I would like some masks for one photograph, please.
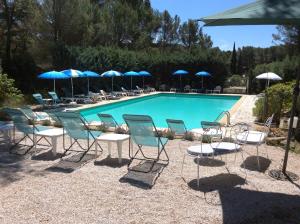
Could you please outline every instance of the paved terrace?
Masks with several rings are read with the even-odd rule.
[[[264,145],[260,149],[261,169],[257,169],[255,148],[247,145],[244,149],[245,162],[238,153],[237,159],[234,163],[234,154],[228,155],[227,165],[218,157],[213,160],[201,162],[200,171],[200,188],[196,187],[196,162],[191,158],[187,159],[184,168],[183,179],[180,174],[183,154],[187,146],[193,143],[176,139],[169,142],[166,147],[171,161],[167,167],[157,165],[152,173],[144,174],[127,171],[128,154],[124,143],[123,162],[120,166],[117,161],[117,153],[114,147],[112,153],[112,158],[108,158],[106,145],[102,144],[104,151],[95,159],[93,150],[80,162],[74,162],[81,154],[73,152],[62,160],[58,157],[53,157],[48,147],[39,146],[37,154],[32,152],[25,156],[16,156],[8,153],[6,144],[0,145],[0,223],[128,223],[207,223],[211,224],[228,223],[299,223],[300,217],[300,181],[293,183],[272,180],[267,174],[269,169],[280,168],[284,152],[281,148]],[[255,100],[254,96],[246,96],[232,116],[232,122],[243,121],[253,121],[252,112],[252,107]],[[300,175],[299,155],[291,153],[289,161],[288,169]],[[59,150],[62,150],[62,139],[59,139]],[[265,149],[269,151],[269,160],[266,156]],[[246,169],[241,168],[244,163]]]

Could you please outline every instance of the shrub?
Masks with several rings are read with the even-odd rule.
[[[183,138],[188,141],[194,141],[194,134],[191,132],[187,132],[185,133]]]
[[[254,106],[253,111],[254,116],[256,116],[258,121],[263,122],[264,122],[266,118],[270,116],[274,113],[274,120],[275,122],[279,122],[280,118],[283,113],[288,113],[291,107],[292,101],[293,88],[295,84],[294,82],[288,82],[286,83],[279,83],[272,86],[266,89],[265,94],[266,92],[266,113],[264,117],[264,109],[265,99],[263,98],[258,99],[255,104],[255,108]]]
[[[127,134],[128,132],[125,128],[121,127],[117,127],[115,130],[115,133],[118,134]]]
[[[6,106],[13,107],[18,106],[22,103],[23,99],[23,95],[22,95],[20,90],[17,89],[14,85],[14,80],[10,78],[5,74],[0,74],[0,107],[2,106]]]
[[[169,140],[173,140],[175,136],[175,133],[169,130],[168,130],[164,133],[164,137],[168,138]]]
[[[51,121],[49,120],[44,120],[42,123],[43,126],[50,126],[51,125]]]
[[[228,87],[233,86],[245,86],[245,80],[242,76],[238,75],[233,75],[227,79],[225,85],[226,86]]]

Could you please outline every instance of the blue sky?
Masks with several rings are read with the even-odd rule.
[[[214,43],[214,46],[218,46],[223,50],[232,50],[233,44],[235,42],[237,47],[247,46],[264,47],[268,47],[275,44],[272,38],[272,34],[277,33],[275,26],[221,26],[217,27],[204,27],[204,32],[210,35]],[[179,15],[182,21],[186,21],[189,19],[197,19],[206,16],[210,15],[230,9],[241,5],[249,3],[255,0],[151,0],[152,6],[154,9],[158,9],[160,11],[167,9],[172,16]]]

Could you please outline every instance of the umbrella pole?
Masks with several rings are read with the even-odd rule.
[[[89,94],[89,78],[87,78],[88,84],[87,82],[88,90],[88,96]]]
[[[180,93],[182,89],[181,79],[181,75],[179,75],[180,79]]]
[[[131,92],[132,90],[132,75],[131,77]]]
[[[73,79],[71,77],[71,83],[72,97],[72,101],[74,101],[74,97],[73,86]]]
[[[55,78],[54,80],[54,93],[56,89],[55,86]]]
[[[142,77],[143,79],[143,90],[144,88],[144,76]]]
[[[113,91],[113,75],[112,77],[112,93]]]
[[[202,91],[203,89],[203,83],[204,79],[203,81],[203,75],[202,78]]]

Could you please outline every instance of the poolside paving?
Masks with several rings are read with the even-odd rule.
[[[223,162],[218,155],[214,160],[200,161],[200,188],[196,184],[196,175],[197,167],[195,161],[191,158],[187,158],[181,178],[181,167],[183,155],[189,144],[198,144],[177,139],[168,142],[167,147],[170,160],[169,166],[157,165],[152,173],[145,174],[127,171],[128,154],[126,142],[123,147],[123,163],[119,165],[115,145],[112,151],[112,158],[107,157],[107,144],[102,144],[104,151],[99,157],[95,159],[93,150],[80,162],[75,162],[79,157],[81,153],[73,152],[63,160],[58,157],[53,157],[48,147],[40,146],[37,151],[23,157],[9,154],[5,144],[0,145],[0,223],[139,223],[210,223],[214,224],[225,223],[300,223],[300,181],[290,182],[276,181],[268,176],[268,170],[280,168],[285,150],[278,147],[264,145],[260,147],[261,170],[257,168],[256,148],[252,146],[244,146],[244,161],[239,153],[234,163],[234,154],[222,155]],[[250,96],[244,99],[236,113],[232,115],[232,122],[245,121],[253,121],[251,104],[252,107],[256,99]],[[299,154],[290,153],[288,169],[300,175]],[[138,165],[142,169],[147,168],[148,164]],[[269,160],[266,156],[265,148],[269,153]],[[62,137],[58,144],[62,146]]]

